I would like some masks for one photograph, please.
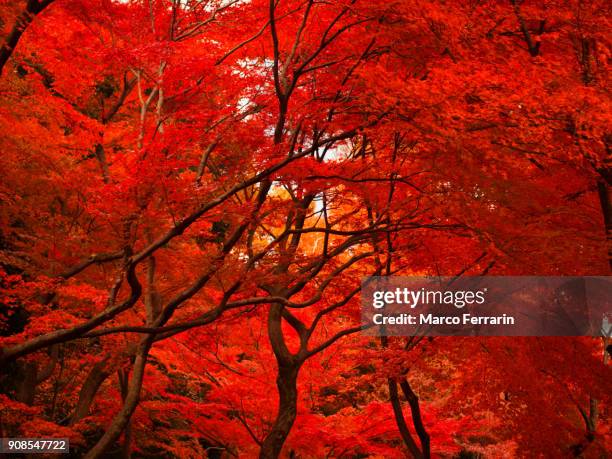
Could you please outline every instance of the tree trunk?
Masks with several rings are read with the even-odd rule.
[[[17,401],[29,405],[33,405],[37,383],[38,365],[34,362],[26,362],[22,367],[22,377],[16,395]]]
[[[276,382],[279,396],[279,404],[277,416],[271,429],[266,436],[261,446],[260,459],[277,459],[280,453],[297,415],[297,379],[300,367],[302,362],[293,356],[285,344],[281,323],[284,305],[278,304],[271,304],[268,316],[268,335],[277,363],[278,369]],[[273,294],[280,294],[281,290],[275,290]]]
[[[607,254],[610,270],[612,270],[612,187],[602,179],[598,181],[598,192],[600,204],[604,221],[604,226],[606,234],[606,242]]]
[[[133,368],[133,373],[128,385],[128,389],[123,406],[119,413],[116,415],[104,434],[96,444],[84,457],[86,459],[97,459],[103,456],[106,450],[117,441],[121,434],[128,425],[132,415],[138,404],[140,397],[146,363],[149,351],[153,342],[153,338],[149,337],[143,340],[140,345],[137,352]]]
[[[104,380],[110,375],[110,371],[106,367],[110,356],[106,356],[104,359],[94,365],[84,382],[81,388],[78,401],[74,411],[70,419],[70,425],[75,424],[88,415],[90,408],[97,393]]]
[[[411,387],[407,379],[405,378],[400,382],[400,386],[410,406],[414,426],[420,441],[423,458],[428,459],[431,457],[430,448],[430,438],[428,433],[425,428],[421,415],[419,401],[418,397]]]
[[[274,459],[278,458],[284,443],[294,423],[297,413],[297,400],[298,396],[297,387],[297,378],[299,369],[299,365],[279,366],[277,381],[277,385],[279,396],[279,407],[277,416],[272,428],[263,441],[259,457],[262,459]]]
[[[124,442],[122,446],[122,457],[125,459],[130,459],[131,457],[132,424],[132,421],[130,417],[124,431]],[[129,371],[123,369],[119,369],[117,373],[123,403],[124,401],[124,404],[128,394]]]
[[[412,457],[416,459],[423,459],[423,455],[417,445],[413,438],[406,423],[398,393],[398,386],[396,381],[390,378],[388,381],[389,395],[395,418],[400,434]]]

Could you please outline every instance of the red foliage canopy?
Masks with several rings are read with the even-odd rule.
[[[373,339],[359,335],[359,287],[362,276],[381,274],[609,275],[612,264],[610,57],[610,3],[596,0],[474,2],[351,0],[185,0],[4,0],[0,2],[2,37],[0,52],[0,282],[0,436],[69,437],[77,455],[96,459],[107,453],[148,457],[440,457],[534,457],[542,455],[602,457],[610,452],[610,372],[600,340],[560,338]]]

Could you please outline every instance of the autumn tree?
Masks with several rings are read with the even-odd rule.
[[[610,267],[609,66],[609,6],[604,2],[484,2],[274,1],[184,1],[30,0],[1,3],[0,94],[1,198],[0,429],[2,436],[67,436],[79,455],[94,458],[108,454],[181,457],[377,456],[394,457],[471,453],[499,456],[606,454],[609,449],[609,373],[600,340],[560,338],[526,339],[374,339],[360,334],[359,295],[361,278],[372,275],[607,275]]]

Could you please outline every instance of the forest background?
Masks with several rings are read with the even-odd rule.
[[[258,457],[264,458],[489,457],[605,457],[610,454],[610,368],[604,340],[596,338],[374,338],[359,334],[359,280],[369,275],[609,275],[612,267],[612,192],[610,82],[610,2],[594,0],[391,0],[1,0],[0,5],[0,283],[0,437],[69,437],[73,457]]]

